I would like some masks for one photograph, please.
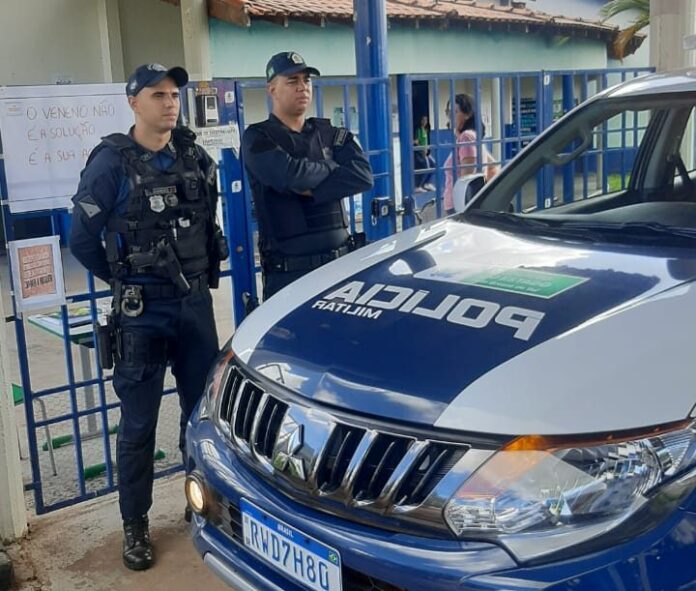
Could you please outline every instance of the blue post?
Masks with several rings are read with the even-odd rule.
[[[396,230],[395,209],[391,192],[390,173],[391,175],[389,120],[390,116],[389,84],[387,58],[387,21],[385,0],[354,0],[355,27],[356,68],[358,77],[362,79],[377,79],[369,85],[366,93],[360,93],[360,110],[366,115],[362,120],[366,122],[366,127],[361,128],[361,134],[367,145],[375,177],[375,185],[373,190],[363,196],[363,224],[368,240],[375,240],[388,236]],[[376,207],[372,206],[374,200],[378,200]]]
[[[563,198],[564,202],[573,202],[575,195],[575,163],[572,161],[563,167]],[[570,111],[574,106],[574,77],[570,74],[564,74],[562,77],[562,105],[564,114]]]
[[[554,94],[554,84],[553,75],[542,71],[541,83],[540,87],[541,93],[537,100],[538,107],[537,112],[538,121],[537,126],[537,134],[547,129],[553,122]],[[552,165],[546,165],[543,169],[541,176],[541,196],[543,200],[539,201],[539,190],[538,193],[538,207],[544,208],[553,206],[553,200],[555,196],[555,171]]]
[[[233,289],[233,306],[235,325],[239,325],[245,316],[245,309],[243,294],[247,293],[252,297],[257,297],[255,265],[250,193],[249,188],[244,186],[242,170],[241,154],[235,154],[232,149],[222,149],[222,166],[220,172],[220,178],[223,216],[225,216],[224,225],[229,230],[230,261]],[[220,101],[222,124],[238,122],[241,136],[244,127],[241,115],[241,87],[232,81],[215,80],[215,85],[218,89],[218,93],[227,97],[225,101]]]
[[[414,201],[412,194],[414,186],[413,141],[412,92],[412,81],[408,75],[400,74],[397,78],[398,105],[399,115],[399,127],[401,170],[402,204],[404,209],[403,218],[403,228],[407,229],[415,225]]]

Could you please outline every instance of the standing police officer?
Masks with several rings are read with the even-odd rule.
[[[348,233],[342,198],[371,189],[373,183],[371,166],[348,129],[333,127],[327,119],[305,118],[305,114],[312,101],[312,75],[320,75],[318,70],[308,66],[300,55],[294,52],[283,52],[273,56],[266,66],[267,89],[272,101],[272,113],[266,121],[251,125],[244,133],[242,144],[243,160],[249,176],[259,225],[259,242],[264,284],[263,295],[265,299],[306,273],[352,250],[356,245]]]
[[[166,367],[169,362],[177,384],[181,407],[180,446],[183,453],[185,425],[203,391],[208,369],[219,351],[210,287],[217,287],[221,260],[228,256],[225,239],[215,221],[217,190],[215,165],[208,154],[194,143],[195,135],[186,129],[176,127],[180,108],[180,88],[188,83],[188,73],[181,67],[168,69],[156,63],[137,67],[125,88],[136,122],[128,134],[110,134],[93,150],[83,172],[74,202],[71,249],[76,258],[96,276],[110,283],[114,295],[108,329],[98,331],[102,364],[109,369],[112,350],[115,366],[112,384],[121,403],[117,451],[120,508],[124,525],[123,562],[130,570],[147,570],[153,561],[147,514],[152,502],[155,436]]]

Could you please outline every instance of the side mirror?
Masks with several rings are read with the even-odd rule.
[[[459,213],[464,210],[466,206],[480,190],[485,183],[485,179],[483,173],[476,173],[458,178],[453,187],[453,204],[455,212]]]

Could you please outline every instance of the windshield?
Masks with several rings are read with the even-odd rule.
[[[472,223],[501,226],[513,232],[544,233],[593,241],[602,240],[624,242],[666,241],[679,242],[696,240],[696,164],[694,132],[696,93],[685,92],[659,96],[601,99],[573,113],[543,137],[503,172],[499,179],[481,192],[463,215]]]

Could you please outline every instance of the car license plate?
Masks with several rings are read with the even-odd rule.
[[[242,516],[244,545],[252,552],[294,580],[315,591],[342,591],[341,571],[341,560],[338,552],[268,514],[245,499],[241,499],[240,506]]]

